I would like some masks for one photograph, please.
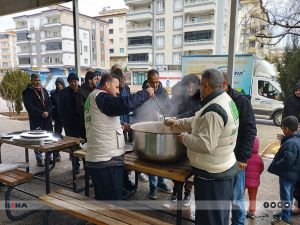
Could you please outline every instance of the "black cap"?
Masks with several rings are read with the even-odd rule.
[[[69,82],[73,80],[75,80],[79,81],[79,80],[78,76],[74,73],[70,73],[67,79],[68,83]]]

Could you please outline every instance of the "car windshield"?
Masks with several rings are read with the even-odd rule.
[[[55,86],[55,82],[57,78],[59,78],[63,79],[66,87],[70,85],[69,84],[67,81],[67,76],[54,76],[54,78],[53,76],[45,86],[45,90],[46,89],[48,93],[56,88]]]

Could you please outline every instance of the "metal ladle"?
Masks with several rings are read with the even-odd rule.
[[[154,97],[157,104],[163,116],[163,120],[165,121],[165,115],[159,102],[155,94],[154,93]]]

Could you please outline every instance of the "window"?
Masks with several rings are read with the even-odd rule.
[[[156,39],[156,47],[157,49],[161,49],[164,48],[164,36],[157,36]]]
[[[145,72],[133,72],[133,85],[142,85],[143,83],[147,78],[147,73]]]
[[[62,48],[62,43],[60,42],[53,42],[49,43],[46,43],[46,51],[51,50],[61,50]]]
[[[114,49],[109,49],[110,54],[111,53],[114,53]]]
[[[113,24],[113,19],[111,17],[108,21],[108,23]]]
[[[88,59],[86,58],[84,58],[84,64],[88,64]]]
[[[110,39],[109,38],[110,44],[113,44],[114,43],[114,39]]]
[[[30,64],[30,58],[26,57],[27,58],[19,57],[18,61],[19,59],[19,64],[24,65]]]
[[[157,13],[161,13],[164,12],[165,8],[165,4],[164,0],[157,0],[156,3],[157,6],[156,11]]]
[[[124,48],[120,48],[120,53],[123,54],[125,53]]]
[[[173,48],[178,48],[182,47],[182,35],[174,35],[173,38]]]
[[[266,81],[260,80],[258,82],[258,91],[259,95],[260,95],[267,98],[271,99],[280,100],[281,96],[280,97],[280,93],[270,82]]]
[[[96,35],[93,31],[92,36],[92,41],[95,41],[95,37]]]
[[[156,65],[164,65],[164,54],[163,53],[160,53],[156,54]]]
[[[255,48],[256,42],[255,40],[251,40],[250,42],[249,40],[249,47],[251,48]]]
[[[109,29],[109,34],[113,34],[113,29]]]
[[[212,40],[213,39],[212,35],[212,31],[210,30],[205,30],[203,31],[186,32],[185,31],[184,37],[184,41],[187,42],[194,42],[205,41]]]
[[[93,59],[93,66],[96,66],[97,64],[97,63],[96,59]]]
[[[178,16],[174,17],[173,25],[174,29],[182,29],[183,24],[183,20],[182,16]]]
[[[124,29],[123,28],[119,28],[119,32],[121,35],[124,31]]]
[[[175,52],[177,53],[173,53],[173,65],[181,65],[181,52]]]
[[[84,52],[88,52],[88,46],[85,45],[84,48]]]
[[[157,19],[157,30],[160,31],[164,31],[165,27],[165,22],[164,18],[160,19]]]
[[[139,54],[128,54],[128,61],[131,62],[148,62],[148,53],[143,53]]]
[[[152,45],[152,37],[150,36],[143,36],[139,37],[136,37],[128,38],[128,46],[146,45]]]
[[[174,0],[174,11],[181,11],[183,8],[183,0]]]

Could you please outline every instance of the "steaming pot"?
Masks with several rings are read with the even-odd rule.
[[[169,162],[182,161],[186,159],[186,147],[176,139],[176,136],[181,133],[178,130],[167,127],[161,122],[152,122],[145,122],[133,124],[131,127],[134,132],[134,150],[139,157],[146,160],[150,161],[163,162]]]

